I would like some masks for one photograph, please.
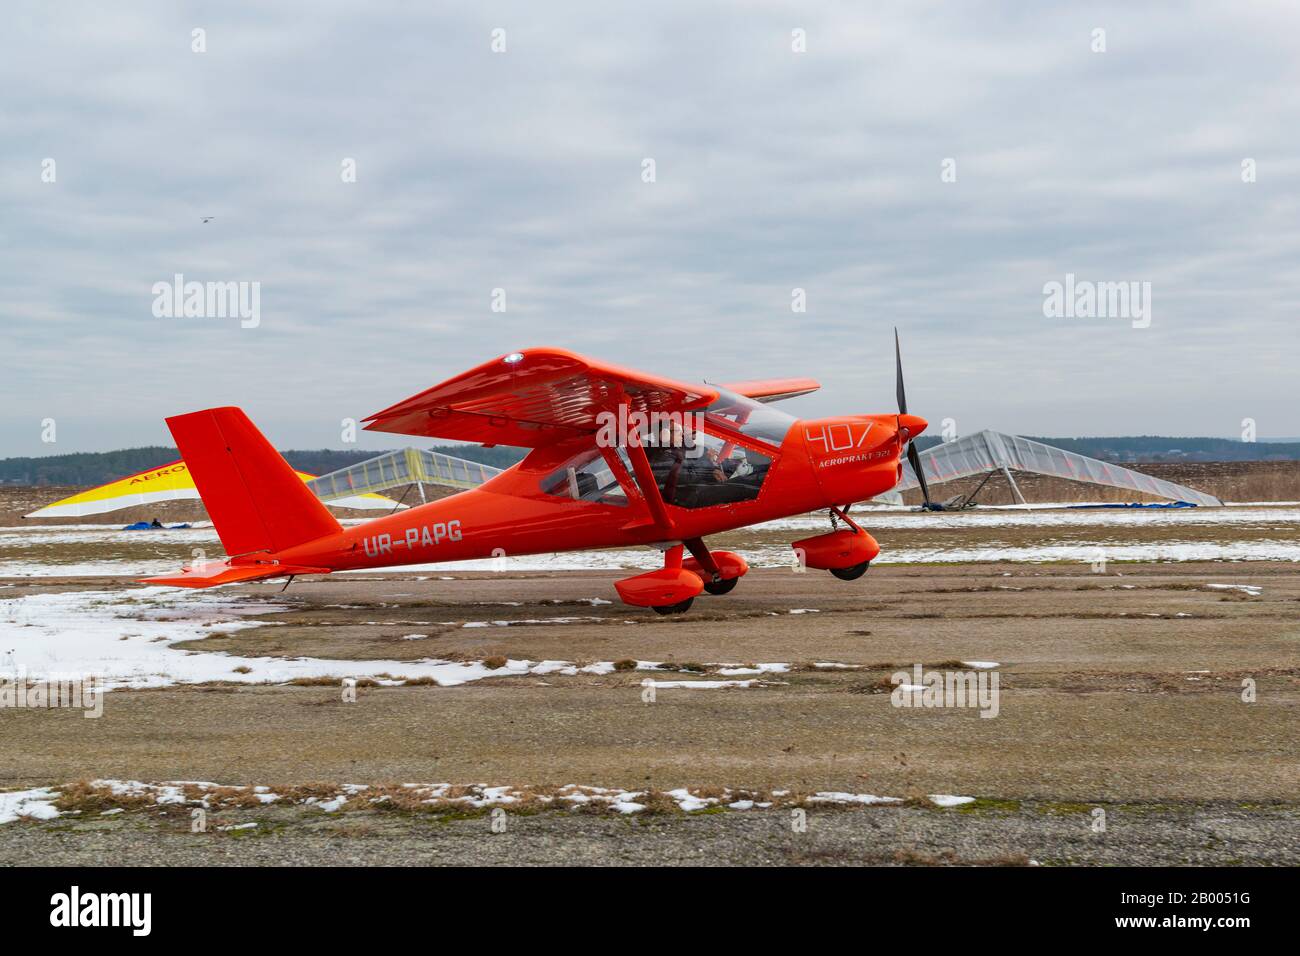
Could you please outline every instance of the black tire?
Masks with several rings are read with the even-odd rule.
[[[837,578],[841,580],[849,581],[858,579],[866,572],[870,565],[870,561],[865,561],[851,567],[830,569],[830,572]]]
[[[724,595],[732,591],[737,585],[739,578],[735,578],[706,581],[703,585],[705,591],[712,595]]]
[[[683,613],[689,609],[693,602],[693,596],[677,603],[669,605],[663,605],[651,606],[656,613],[663,615],[679,614]]]

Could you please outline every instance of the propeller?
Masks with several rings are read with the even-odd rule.
[[[934,510],[919,457],[919,453],[911,439],[913,421],[921,426],[914,431],[919,434],[920,430],[924,429],[926,422],[908,414],[898,333],[895,327],[896,367],[896,392],[899,411],[899,422],[900,430],[907,438],[906,457],[916,477],[923,496],[925,510]]]

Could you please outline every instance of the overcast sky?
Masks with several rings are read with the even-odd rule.
[[[0,457],[171,443],[162,417],[211,405],[241,404],[279,447],[340,447],[340,419],[364,416],[493,356],[524,346],[555,345],[682,379],[812,375],[824,388],[788,406],[801,415],[894,411],[891,326],[901,328],[912,411],[967,433],[982,427],[1043,435],[1239,435],[1243,417],[1257,420],[1260,437],[1300,434],[1300,9],[1283,3],[1086,4],[967,3],[340,3],[19,3],[0,11]],[[243,329],[237,319],[155,317],[153,285],[181,273],[187,280],[260,282],[260,325]],[[1045,317],[1043,286],[1071,274],[1085,281],[1151,283],[1150,327],[1122,318]],[[400,437],[363,436],[362,447],[395,447]],[[57,443],[42,443],[42,419],[55,419]],[[807,312],[792,312],[792,289],[806,289]],[[506,290],[506,312],[491,311],[494,288]],[[943,182],[944,160],[955,160],[956,182]],[[504,30],[505,52],[493,52],[493,30]],[[1258,181],[1242,182],[1247,158]]]

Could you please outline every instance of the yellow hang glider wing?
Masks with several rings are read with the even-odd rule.
[[[78,517],[105,513],[135,506],[173,500],[190,499],[198,500],[200,496],[184,460],[178,460],[88,490],[48,505],[24,516],[30,518]],[[332,507],[391,510],[399,503],[380,494],[370,493],[331,500],[326,503]],[[309,482],[317,476],[302,472],[296,472],[304,482]]]

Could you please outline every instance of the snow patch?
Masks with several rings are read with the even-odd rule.
[[[974,802],[975,798],[973,797],[944,794],[932,794],[928,797],[936,806],[948,808],[958,806]]]
[[[21,818],[47,820],[60,816],[60,811],[53,806],[53,801],[60,795],[56,790],[47,787],[18,791],[0,792],[0,824],[10,823]]]
[[[1238,584],[1229,584],[1209,583],[1204,586],[1210,589],[1223,590],[1235,590],[1244,592],[1251,596],[1259,596],[1262,592],[1262,586]]]
[[[818,792],[808,798],[808,802],[824,803],[875,805],[879,804],[902,803],[902,798],[840,792]]]

